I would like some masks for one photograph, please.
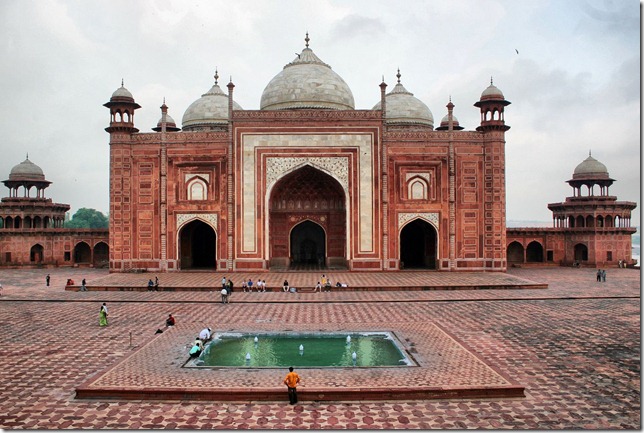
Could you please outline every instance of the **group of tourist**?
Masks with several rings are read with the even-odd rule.
[[[243,292],[251,292],[253,291],[253,287],[257,287],[257,292],[265,292],[266,290],[266,284],[265,280],[258,279],[256,283],[253,282],[251,278],[249,278],[247,282],[245,281],[242,282],[242,288]]]
[[[195,358],[199,356],[203,352],[204,348],[204,344],[212,338],[212,332],[211,328],[207,327],[202,330],[201,331],[195,340],[192,346],[189,351],[190,358]]]
[[[233,283],[231,279],[228,279],[224,276],[221,281],[222,287],[220,294],[221,292],[221,302],[225,304],[230,302],[229,301],[229,297],[233,291]]]
[[[149,279],[147,286],[148,291],[158,291],[159,287],[159,281],[158,277],[155,276],[155,280]]]
[[[598,269],[596,275],[596,281],[599,282],[606,282],[606,270]]]

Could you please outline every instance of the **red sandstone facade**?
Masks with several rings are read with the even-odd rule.
[[[201,268],[225,270],[277,270],[302,264],[369,271],[419,268],[446,271],[506,271],[505,184],[505,130],[504,109],[509,103],[492,83],[474,104],[481,111],[481,122],[475,131],[464,131],[454,116],[451,101],[441,126],[434,131],[431,111],[399,83],[389,94],[383,81],[379,101],[372,110],[355,110],[347,85],[309,50],[308,46],[265,88],[260,110],[243,110],[233,100],[234,85],[229,82],[227,95],[216,84],[189,108],[183,118],[183,130],[178,129],[163,103],[161,120],[152,133],[139,133],[134,123],[134,111],[140,107],[126,88],[120,87],[105,106],[110,109],[110,230],[110,271],[123,272],[139,269],[171,271]]]

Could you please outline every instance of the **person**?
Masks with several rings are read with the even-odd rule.
[[[601,278],[602,282],[606,282],[606,270],[604,270],[606,269],[602,270]]]
[[[47,274],[46,277],[46,286],[49,287],[50,285],[50,274]]]
[[[262,280],[262,292],[266,292],[266,284],[265,280]]]
[[[321,283],[318,281],[313,291],[313,292],[317,292],[320,291],[321,293],[322,288]]]
[[[321,279],[321,285],[326,285],[327,279],[328,278],[324,275],[326,274],[322,274]]]
[[[248,281],[247,285],[249,293],[250,292],[252,292],[253,284],[253,282],[251,278],[249,278]]]
[[[154,283],[152,279],[149,279],[147,286],[148,287],[148,291],[152,291],[154,288]]]
[[[174,316],[173,318],[172,314],[169,314],[168,318],[166,320],[166,327],[174,326],[176,322]]]
[[[107,303],[103,303],[100,308],[99,315],[99,326],[107,326],[108,324],[108,319],[107,321],[108,314],[108,310],[106,304]]]
[[[2,284],[0,284],[0,296],[4,295],[3,294],[3,291]]]
[[[242,284],[242,290],[243,292],[247,292],[247,286],[248,288],[246,281],[243,281]]]
[[[598,269],[597,272],[596,276],[596,280],[597,282],[601,282],[601,275],[602,277],[601,269]]]
[[[283,285],[283,290],[284,292],[288,292],[289,290],[289,284],[287,280],[284,280]]]
[[[210,340],[211,336],[211,328],[207,327],[209,328],[205,328],[200,332],[199,337],[203,342]]]
[[[224,275],[224,278],[223,276],[221,282],[222,286],[222,289],[226,289],[227,287],[227,279]]]
[[[158,291],[159,285],[159,281],[158,276],[155,276],[154,290],[157,291]]]
[[[227,285],[226,288],[228,295],[232,294],[233,290],[233,283],[231,279],[228,279]]]
[[[224,287],[221,291],[221,302],[224,303],[228,303],[228,290],[225,288]]]
[[[330,292],[331,288],[331,283],[330,279],[326,279],[326,281],[324,285],[324,291],[329,292]]]
[[[298,374],[294,372],[293,366],[289,367],[289,372],[284,379],[283,383],[287,385],[288,391],[289,401],[291,405],[296,404],[297,402],[297,386],[300,382],[300,378]]]
[[[80,289],[80,291],[87,291],[86,282],[85,278],[83,278]]]
[[[199,356],[203,350],[203,344],[202,342],[198,337],[194,342],[189,352],[191,358],[194,358]]]
[[[70,286],[74,285],[74,283],[73,279],[69,278],[68,279],[66,283],[66,286]]]

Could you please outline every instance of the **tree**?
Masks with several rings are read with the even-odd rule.
[[[107,217],[102,213],[94,209],[86,208],[81,208],[73,215],[72,219],[64,224],[66,228],[108,228],[109,222]]]

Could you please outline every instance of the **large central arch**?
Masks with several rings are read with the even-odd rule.
[[[303,263],[314,263],[320,266],[346,266],[346,199],[344,191],[339,182],[329,175],[309,165],[305,165],[280,179],[272,189],[269,200],[269,261],[271,266],[282,267]],[[315,257],[309,257],[315,249]],[[305,242],[303,257],[302,246]],[[294,231],[295,239],[291,238]]]
[[[431,224],[421,219],[414,219],[403,227],[400,233],[400,252],[401,268],[406,269],[437,269],[437,231]]]
[[[179,234],[179,253],[181,268],[182,270],[191,269],[216,269],[216,234],[214,230],[211,226],[200,220],[193,220],[182,227]]]

